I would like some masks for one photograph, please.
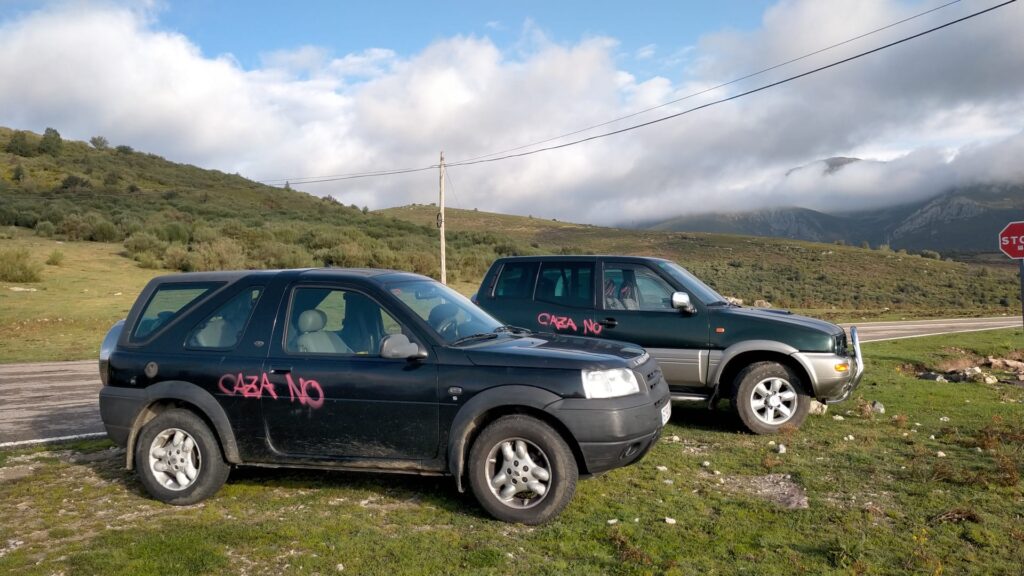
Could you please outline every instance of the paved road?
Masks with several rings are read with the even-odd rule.
[[[864,323],[854,323],[858,328],[859,336],[862,342],[901,339],[943,334],[1018,327],[1022,327],[1022,318],[1018,316],[969,319],[920,320]],[[850,324],[843,324],[843,328],[849,328]]]
[[[101,436],[104,432],[99,416],[97,393],[101,385],[96,360],[89,361],[0,365],[0,448],[41,440],[83,435],[87,436]],[[999,317],[995,318],[883,322],[856,324],[863,342],[1002,328],[1020,327],[1022,322],[1020,317]]]

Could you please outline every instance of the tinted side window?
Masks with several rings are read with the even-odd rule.
[[[671,303],[671,296],[674,290],[667,282],[647,267],[642,265],[609,263],[605,265],[603,283],[603,301],[605,310],[673,310]]]
[[[285,348],[288,353],[299,354],[362,355],[375,356],[379,354],[381,342],[386,335],[404,332],[402,326],[373,299],[361,293],[351,290],[327,288],[300,287],[294,290],[287,328]]]
[[[535,297],[537,301],[547,302],[570,307],[589,308],[593,306],[593,263],[585,262],[544,262],[541,267]]]
[[[539,263],[533,262],[511,262],[505,264],[501,271],[495,287],[494,297],[498,299],[527,299],[531,297]]]
[[[194,348],[225,349],[235,347],[245,329],[251,315],[262,292],[262,287],[251,287],[244,290],[235,296],[193,329],[186,342],[187,347]]]
[[[189,283],[191,284],[167,284],[160,286],[150,299],[143,312],[132,334],[131,340],[143,340],[167,324],[177,316],[186,308],[219,285],[211,283],[203,284]]]

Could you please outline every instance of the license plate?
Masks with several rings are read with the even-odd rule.
[[[672,409],[671,401],[667,401],[665,405],[661,409],[661,417],[663,426],[667,424],[670,418]]]

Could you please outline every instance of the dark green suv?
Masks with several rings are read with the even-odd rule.
[[[706,402],[711,406],[720,398],[729,398],[742,423],[754,433],[774,433],[783,425],[798,426],[806,419],[812,397],[829,404],[846,400],[858,384],[864,369],[856,328],[851,328],[850,339],[840,326],[776,309],[736,306],[675,262],[656,258],[620,256],[537,256],[498,259],[490,268],[475,298],[478,305],[506,323],[540,331],[613,339],[639,344],[658,360],[671,389],[672,400]]]

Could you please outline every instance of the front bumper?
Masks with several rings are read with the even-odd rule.
[[[848,357],[830,353],[795,353],[791,355],[798,360],[808,371],[815,398],[827,404],[839,403],[848,399],[861,381],[865,368],[858,335],[856,327],[851,327],[850,334],[852,352]],[[835,368],[843,365],[847,366],[846,370],[840,371]]]
[[[637,462],[648,452],[660,436],[662,428],[662,410],[666,405],[671,406],[670,395],[667,384],[659,371],[658,380],[646,393],[624,397],[600,400],[590,399],[568,399],[557,401],[545,409],[565,425],[577,442],[585,464],[587,474],[596,474]]]

